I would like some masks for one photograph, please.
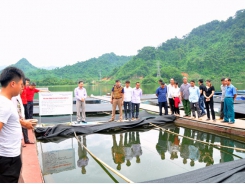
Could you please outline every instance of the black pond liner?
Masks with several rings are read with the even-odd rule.
[[[175,125],[173,123],[176,118],[174,115],[163,115],[165,116],[149,117],[145,117],[140,119],[140,120],[128,122],[104,122],[103,124],[89,125],[78,125],[80,126],[74,125],[65,125],[61,124],[51,127],[37,127],[35,130],[36,139],[42,142],[59,142],[63,140],[61,139],[72,137],[74,137],[74,132],[78,135],[85,135],[97,133],[102,133],[106,134],[119,133],[124,131],[128,131],[132,130],[137,131],[137,130],[142,131],[153,128],[153,127],[148,124],[153,123],[157,125],[164,126],[170,124],[173,126]]]
[[[210,166],[193,171],[178,175],[165,178],[159,179],[143,182],[144,183],[244,183],[245,181],[245,159],[242,159],[234,161],[218,164]]]

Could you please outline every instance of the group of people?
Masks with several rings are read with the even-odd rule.
[[[196,86],[194,80],[191,80],[189,84],[186,77],[183,78],[183,83],[180,88],[180,97],[182,100],[186,117],[190,117],[192,111],[192,118],[196,118],[196,113],[198,118],[198,119],[202,119],[201,117],[205,115],[207,115],[207,119],[205,120],[209,121],[212,116],[212,120],[215,122],[216,121],[214,109],[214,101],[213,97],[215,92],[215,89],[210,80],[206,80],[206,85],[205,87],[203,83],[203,79],[198,80],[199,87]],[[221,100],[221,113],[220,120],[224,120],[221,122],[226,122],[231,124],[235,123],[234,104],[233,106],[234,101],[236,98],[237,94],[236,89],[231,83],[231,79],[229,78],[222,78],[221,81],[222,82],[221,89],[222,93]],[[206,107],[206,111],[205,113],[204,103]],[[211,117],[210,115],[211,112]]]
[[[125,87],[122,86],[120,80],[116,80],[115,84],[112,88],[111,93],[111,97],[110,101],[112,105],[112,114],[111,118],[109,122],[115,121],[115,116],[116,110],[118,107],[120,113],[118,122],[122,122],[123,120],[123,108],[124,106],[124,110],[125,120],[129,121],[133,121],[138,119],[139,117],[139,111],[141,100],[142,95],[143,93],[139,82],[136,82],[135,86],[134,88],[130,87],[130,81],[126,81],[125,83]],[[79,81],[78,86],[74,91],[75,96],[76,100],[77,119],[77,123],[78,122],[86,123],[85,102],[87,95],[86,89],[82,86],[84,85],[83,81]],[[81,111],[82,113],[82,119],[81,116]]]
[[[1,72],[0,77],[1,90],[0,95],[0,178],[0,182],[18,182],[21,171],[22,162],[21,161],[21,149],[22,129],[23,127],[24,142],[27,144],[31,144],[28,138],[27,129],[33,129],[32,122],[29,120],[33,118],[33,102],[34,94],[40,92],[47,92],[36,89],[36,83],[30,83],[30,79],[26,78],[22,71],[15,67],[7,67]],[[199,80],[199,87],[196,86],[193,80],[188,83],[187,78],[183,77],[183,83],[179,88],[177,83],[172,78],[170,81],[170,85],[165,85],[164,81],[159,81],[160,85],[155,92],[158,99],[160,111],[159,114],[162,115],[162,108],[164,107],[166,116],[168,114],[167,101],[168,99],[171,112],[173,114],[179,115],[179,104],[181,100],[184,106],[185,116],[189,117],[192,111],[193,118],[197,117],[199,118],[207,113],[208,120],[210,120],[210,110],[211,112],[212,118],[215,122],[215,115],[213,107],[213,97],[215,89],[212,85],[210,80],[206,80],[206,86],[203,85],[203,80]],[[130,81],[125,81],[125,87],[122,87],[120,82],[118,79],[113,87],[111,95],[112,113],[111,121],[115,121],[115,111],[117,106],[120,113],[119,122],[123,121],[122,106],[124,106],[125,118],[127,120],[137,120],[139,117],[139,110],[141,99],[143,93],[139,82],[136,82],[134,89],[130,87]],[[220,118],[225,120],[222,122],[235,123],[233,102],[236,97],[236,89],[231,83],[231,78],[223,78],[221,88],[222,93],[221,100],[221,114]],[[77,120],[85,122],[85,100],[87,96],[86,90],[83,86],[83,82],[79,80],[79,85],[74,91],[77,103]],[[142,151],[137,141],[139,137],[137,133],[134,149],[137,154],[137,162],[139,162],[139,156]],[[125,141],[125,154],[129,154],[130,149],[130,144]],[[113,154],[115,154],[118,150],[116,143],[113,147]],[[82,107],[82,117],[81,119],[80,112]],[[205,112],[204,103],[206,107],[207,112]],[[88,160],[85,160],[85,166]],[[175,143],[179,142],[177,139]]]
[[[159,111],[160,117],[163,114],[162,109],[164,109],[164,115],[168,115],[168,105],[172,115],[180,116],[179,103],[182,102],[184,109],[185,117],[191,117],[191,113],[193,119],[197,118],[201,121],[203,116],[207,115],[207,122],[211,119],[215,122],[216,121],[214,109],[214,102],[213,98],[215,91],[215,89],[210,80],[206,80],[206,86],[202,78],[198,80],[198,87],[193,79],[189,84],[186,77],[183,77],[183,83],[179,88],[177,82],[171,77],[170,82],[167,86],[162,80],[158,81],[160,86],[156,90],[156,95],[158,99]],[[137,82],[134,88],[130,88],[130,81],[126,81],[124,88],[121,84],[120,80],[116,80],[115,84],[111,91],[112,116],[108,122],[115,121],[115,114],[117,106],[119,110],[119,122],[123,122],[123,106],[124,108],[124,112],[125,120],[133,121],[139,119],[139,111],[141,99],[143,93],[139,82]],[[221,81],[222,84],[221,87],[222,94],[221,99],[221,111],[220,120],[224,120],[221,122],[226,122],[231,124],[235,122],[234,107],[233,103],[236,97],[236,89],[231,83],[231,78],[222,78]],[[85,108],[85,99],[87,98],[87,94],[86,90],[83,86],[83,81],[79,81],[78,87],[74,91],[76,99],[77,115],[77,121],[80,122],[81,120],[80,113],[82,108],[82,122],[86,124],[85,117],[86,119]]]

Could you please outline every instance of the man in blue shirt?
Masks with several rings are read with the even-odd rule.
[[[235,123],[235,122],[234,105],[234,103],[233,105],[235,99],[236,99],[237,94],[236,89],[231,83],[231,79],[229,78],[227,78],[227,86],[225,91],[224,108],[224,122],[227,122],[231,124]]]
[[[157,87],[156,94],[157,98],[158,96],[159,111],[159,115],[162,116],[162,107],[164,107],[165,113],[165,115],[168,115],[168,111],[167,98],[167,85],[166,87],[164,82],[162,82],[160,87],[158,89]]]
[[[201,113],[199,105],[200,91],[198,87],[196,86],[195,85],[195,81],[193,80],[191,80],[189,90],[189,95],[190,107],[192,112],[193,118],[194,119],[196,118],[196,114],[195,111],[197,111],[198,119],[201,120]]]

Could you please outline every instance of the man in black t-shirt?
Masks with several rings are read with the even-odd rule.
[[[203,84],[203,79],[199,79],[198,83],[199,85],[200,92],[199,105],[201,112],[201,116],[207,115],[206,114],[204,106],[204,99],[203,92],[205,88],[205,86]]]

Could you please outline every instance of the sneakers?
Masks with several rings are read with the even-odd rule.
[[[82,123],[88,123],[86,121],[82,121]]]
[[[221,123],[229,123],[226,121],[221,121]]]
[[[134,118],[130,119],[133,121],[136,119]]]

